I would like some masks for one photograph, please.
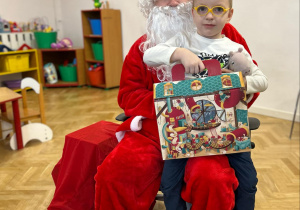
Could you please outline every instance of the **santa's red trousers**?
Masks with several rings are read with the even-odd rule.
[[[106,210],[148,210],[151,206],[159,189],[164,162],[162,158],[156,123],[155,120],[147,119],[143,121],[143,129],[138,132],[127,132],[123,139],[98,168],[95,178],[96,183],[95,190],[95,209]],[[219,155],[213,156],[193,158],[189,159],[186,166],[184,179],[185,183],[183,187],[182,194],[183,199],[192,204],[192,210],[226,210],[233,209],[235,200],[234,191],[238,186],[238,182],[235,176],[234,170],[230,166],[226,155]]]

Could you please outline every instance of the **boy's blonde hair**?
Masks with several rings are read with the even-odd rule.
[[[231,9],[233,4],[233,0],[229,0],[229,8]],[[195,6],[195,1],[193,1],[193,6]]]

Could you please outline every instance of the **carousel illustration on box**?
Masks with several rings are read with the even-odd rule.
[[[236,73],[226,74],[204,78],[199,78],[191,80],[185,80],[173,82],[154,83],[154,101],[163,159],[185,158],[212,155],[251,151],[251,144],[248,123],[248,115],[245,90],[241,73]]]

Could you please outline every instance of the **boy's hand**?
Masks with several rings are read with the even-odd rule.
[[[170,61],[171,63],[176,62],[181,62],[185,68],[185,72],[187,73],[191,73],[192,74],[202,72],[205,68],[204,64],[203,63],[199,57],[192,52],[184,48],[177,48],[172,55]]]

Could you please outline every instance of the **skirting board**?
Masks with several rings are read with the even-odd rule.
[[[251,113],[263,115],[277,118],[292,121],[293,119],[294,111],[293,109],[293,112],[288,112],[272,109],[261,107],[257,107],[253,106],[249,109],[249,113]],[[295,120],[296,122],[300,122],[299,117],[300,119],[299,110],[299,106],[298,108]]]

